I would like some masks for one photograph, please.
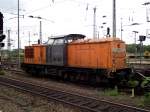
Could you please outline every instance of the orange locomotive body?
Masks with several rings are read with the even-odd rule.
[[[70,35],[60,36],[55,38],[51,38],[53,39],[53,43],[52,44],[42,45],[38,45],[26,46],[25,49],[25,54],[24,63],[21,65],[24,70],[33,74],[43,74],[50,75],[58,77],[65,78],[72,80],[79,80],[91,82],[98,82],[104,79],[104,80],[108,79],[116,79],[116,77],[120,77],[119,75],[126,77],[128,73],[129,75],[130,69],[126,68],[126,63],[125,65],[126,59],[126,55],[125,44],[122,40],[115,38],[108,38],[96,40],[84,40],[85,36],[80,34],[68,34]]]
[[[46,64],[46,46],[37,44],[36,45],[30,46],[26,46],[25,49],[25,54],[24,63],[33,64]]]
[[[100,69],[98,68],[105,69],[114,70],[118,69],[122,69],[126,67],[125,62],[126,56],[125,43],[122,41],[118,39],[102,39],[104,40],[90,41],[90,40],[88,41],[84,40],[86,41],[78,42],[76,41],[68,44],[68,66],[76,67],[87,68]]]

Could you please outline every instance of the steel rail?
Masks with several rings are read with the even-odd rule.
[[[54,89],[50,88],[44,87],[38,84],[34,84],[30,82],[27,82],[15,79],[8,78],[4,77],[0,77],[0,84],[3,85],[11,87],[27,92],[47,98],[49,101],[54,100],[52,101],[60,102],[64,104],[68,104],[69,105],[80,109],[84,111],[97,112],[149,112],[149,110],[146,110],[130,106],[125,105],[123,104],[119,104],[104,100],[99,100],[95,98],[85,96],[73,93],[71,93]]]

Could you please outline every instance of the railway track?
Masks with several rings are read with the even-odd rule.
[[[15,79],[8,78],[4,77],[0,77],[0,84],[3,85],[10,87],[12,87],[23,91],[28,92],[35,95],[39,95],[39,96],[47,98],[49,101],[53,101],[51,100],[58,102],[72,106],[72,107],[81,109],[81,111],[83,111],[88,112],[86,111],[93,112],[149,112],[149,110],[146,110],[134,107],[121,104],[119,104],[103,100],[100,100],[93,98],[81,95],[71,93],[63,91],[48,88],[35,84],[37,85],[28,82],[22,81]]]
[[[17,74],[24,74],[22,75],[26,74],[24,71],[16,69],[4,69],[10,71]],[[129,94],[131,94],[132,90],[131,88],[126,88],[128,87],[125,88],[121,89],[123,88],[118,88],[119,91],[122,92]],[[150,86],[147,87],[143,90],[145,91],[141,90],[144,92],[139,94],[139,92],[142,92],[140,91],[136,91],[135,94],[138,95],[144,95],[142,94],[150,92]],[[136,72],[145,73],[146,73],[145,70],[141,69],[139,70],[140,69],[136,69]],[[91,86],[87,84],[82,84],[85,86],[86,85],[91,87]],[[99,85],[95,85],[95,87],[99,87]],[[147,71],[150,70],[150,69],[146,69]],[[103,88],[103,86],[100,87]],[[78,84],[80,84],[79,82]],[[104,86],[104,88],[105,88],[105,87]]]
[[[146,76],[150,76],[150,68],[143,69],[141,68],[136,68],[135,71],[138,72],[139,72],[145,75]]]

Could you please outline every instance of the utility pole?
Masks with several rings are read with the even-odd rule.
[[[122,36],[123,28],[122,23],[123,25],[122,21],[122,17],[121,20],[121,39],[122,41]]]
[[[20,9],[19,4],[19,0],[18,1],[18,68],[20,68],[20,25],[19,14],[20,16],[19,11],[19,7]]]
[[[134,40],[135,38],[134,42],[135,40],[135,61],[137,57],[137,52],[136,39],[136,34],[140,32],[136,31],[133,31],[133,32],[135,35],[133,36],[135,36]]]
[[[8,36],[7,45],[8,55],[8,59],[12,59],[10,57],[11,46],[10,37],[10,30],[8,30]]]
[[[94,12],[93,21],[93,38],[96,39],[97,38],[96,35],[96,8],[97,7],[93,8]]]
[[[39,32],[40,44],[42,44],[42,21],[40,19],[40,31]]]
[[[140,47],[140,65],[141,65],[143,54],[143,41],[147,40],[146,39],[146,36],[141,35],[140,37],[139,35]]]
[[[147,6],[150,5],[150,2],[146,2],[141,5],[144,5],[146,6],[146,18],[147,22],[150,22],[150,20],[148,19],[150,19],[148,15],[148,11],[149,13],[148,8]]]
[[[113,0],[113,22],[112,27],[113,25],[113,31],[112,32],[113,38],[116,38],[116,0]]]
[[[28,34],[29,38],[29,47],[30,45],[30,30]]]
[[[40,19],[39,26],[40,24],[39,33],[39,38],[38,41],[39,39],[39,44],[42,44],[42,23],[41,19],[44,19],[42,17],[38,16],[33,16],[31,15],[27,17]]]

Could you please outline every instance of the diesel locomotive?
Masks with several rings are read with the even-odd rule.
[[[48,75],[53,77],[61,78],[73,81],[81,81],[85,82],[94,83],[109,82],[109,84],[113,84],[122,83],[122,81],[126,81],[126,83],[129,78],[131,73],[131,69],[126,66],[126,47],[124,42],[118,38],[110,38],[94,39],[96,40],[90,39],[85,39],[86,36],[81,34],[69,34],[67,35],[59,36],[52,38],[51,39],[52,43],[50,44],[34,44],[31,46],[26,46],[25,48],[25,52],[24,61],[21,66],[26,72],[36,75]]]

